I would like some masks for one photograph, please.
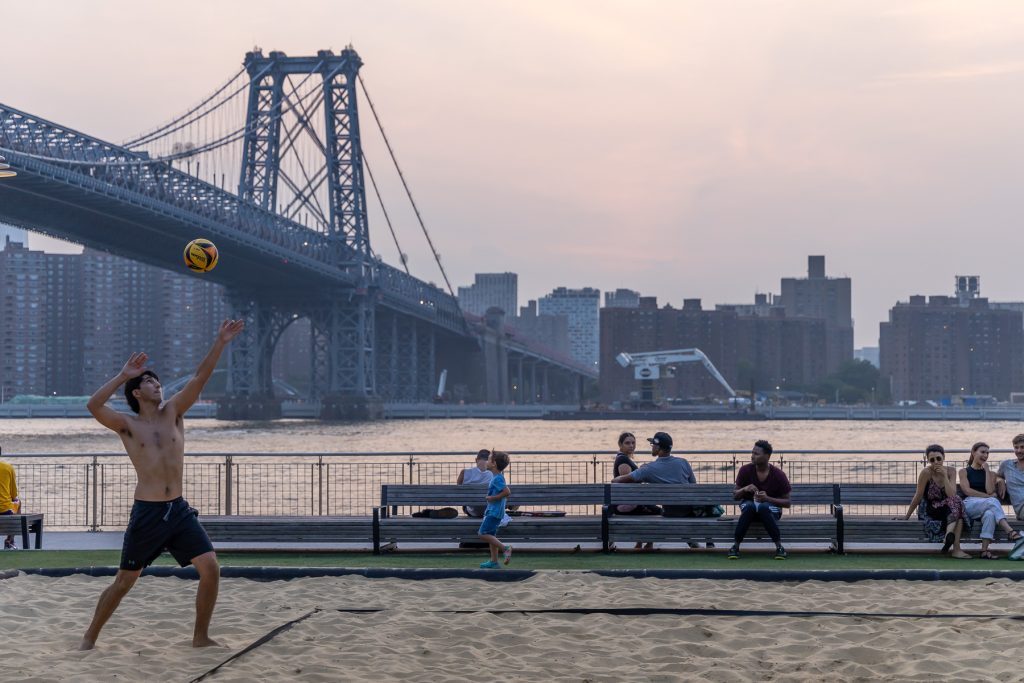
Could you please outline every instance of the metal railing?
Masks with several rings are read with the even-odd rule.
[[[380,484],[431,484],[454,483],[460,470],[473,465],[474,452],[386,452],[376,453],[204,453],[185,456],[182,494],[203,514],[242,515],[368,515],[379,502]],[[49,529],[82,530],[118,529],[126,526],[136,483],[135,471],[125,454],[3,454],[15,467],[19,491],[25,512],[43,512]],[[785,470],[792,483],[914,483],[924,461],[919,451],[845,451],[776,451],[771,461]],[[598,483],[610,481],[614,453],[587,451],[515,452],[507,478],[510,483]],[[748,450],[682,451],[675,454],[689,459],[699,483],[731,483],[739,467],[750,461]],[[968,451],[947,451],[949,466],[963,467]],[[992,450],[993,463],[1013,451]],[[645,453],[634,457],[640,466],[650,459]]]

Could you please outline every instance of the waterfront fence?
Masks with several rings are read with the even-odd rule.
[[[372,507],[379,504],[381,484],[454,484],[460,470],[473,464],[475,452],[331,453],[190,454],[184,459],[183,496],[204,515],[370,515]],[[5,456],[15,467],[24,512],[45,513],[47,529],[64,530],[123,529],[127,524],[137,477],[126,455],[25,454]],[[924,461],[919,451],[776,451],[771,461],[785,470],[792,483],[914,483]],[[506,478],[513,487],[516,483],[598,483],[610,481],[614,454],[587,451],[516,452]],[[739,467],[750,461],[749,451],[689,451],[676,453],[690,461],[699,483],[731,483]],[[950,451],[949,465],[963,467],[968,452]],[[870,510],[876,514],[905,513],[905,507]],[[596,508],[569,508],[570,513],[597,513]],[[994,463],[1012,450],[992,450]],[[636,454],[635,459],[640,466],[650,459],[647,454]]]

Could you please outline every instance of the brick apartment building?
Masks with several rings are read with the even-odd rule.
[[[811,388],[826,376],[826,325],[823,319],[786,317],[784,308],[770,304],[760,294],[754,306],[720,305],[714,310],[704,310],[699,299],[686,299],[682,308],[658,307],[656,297],[641,297],[638,308],[604,308],[601,312],[601,358],[599,386],[602,403],[625,399],[640,388],[632,368],[623,368],[613,361],[619,352],[661,351],[694,347],[701,349],[735,390],[765,389],[800,390]],[[656,391],[662,398],[725,397],[727,393],[699,363],[677,365],[673,377],[661,377]]]
[[[622,368],[613,359],[621,352],[657,351],[696,347],[703,351],[731,385],[736,381],[738,352],[738,317],[734,312],[703,310],[700,299],[686,299],[681,310],[669,306],[658,308],[656,297],[641,297],[637,308],[605,307],[600,311],[600,370],[599,385],[601,400],[606,403],[629,398],[630,393],[639,390],[633,368]],[[677,366],[674,378],[663,376],[658,382],[657,391],[661,397],[722,396],[726,393],[699,363],[688,363]]]
[[[806,278],[781,278],[781,295],[774,301],[785,308],[787,317],[817,318],[825,321],[826,342],[826,375],[836,372],[843,363],[853,359],[854,337],[852,314],[852,279],[828,277],[825,272],[825,257],[820,255],[808,256],[808,274]]]
[[[1008,400],[1011,392],[1024,391],[1024,315],[1021,311],[996,308],[985,298],[978,297],[976,287],[973,293],[958,292],[958,296],[911,296],[907,302],[899,302],[889,311],[889,321],[880,323],[880,369],[883,381],[888,381],[894,401],[946,400],[959,395],[990,395],[999,400]]]

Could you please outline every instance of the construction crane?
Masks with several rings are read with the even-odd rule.
[[[725,389],[731,397],[736,397],[735,392],[710,360],[700,349],[693,348],[675,350],[633,353],[621,352],[615,358],[616,362],[624,368],[634,366],[634,378],[641,381],[641,403],[654,404],[654,381],[661,377],[661,366],[690,362],[700,362],[707,370]]]

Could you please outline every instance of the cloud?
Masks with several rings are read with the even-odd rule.
[[[1001,62],[996,62],[968,65],[953,68],[928,70],[890,74],[874,80],[870,85],[893,86],[904,85],[916,82],[941,82],[969,80],[994,77],[1024,73],[1024,60],[1009,60]]]

